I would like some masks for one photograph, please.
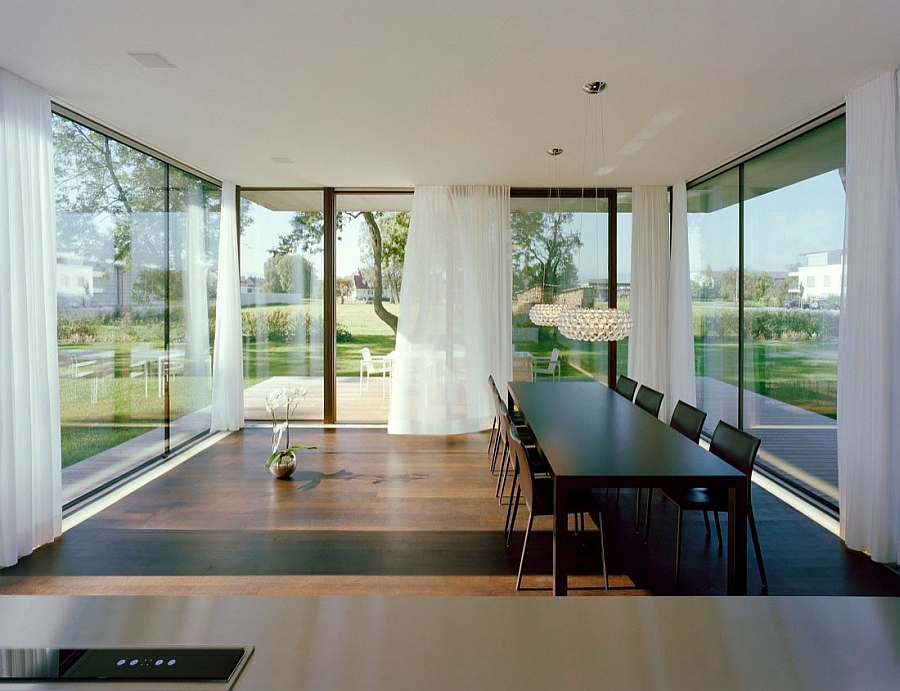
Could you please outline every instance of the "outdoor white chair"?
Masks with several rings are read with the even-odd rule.
[[[533,357],[533,372],[536,378],[539,375],[547,375],[551,377],[561,378],[559,357],[560,353],[559,349],[554,348],[549,358],[545,356],[541,357],[537,356]]]
[[[384,356],[373,356],[369,348],[365,347],[359,351],[362,355],[362,359],[360,362],[360,395],[362,392],[363,376],[365,373],[366,387],[367,391],[369,387],[369,378],[371,374],[380,374],[382,378],[382,398],[385,398],[386,382],[391,375],[393,367],[394,351]]]

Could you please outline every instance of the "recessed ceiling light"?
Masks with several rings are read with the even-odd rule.
[[[292,159],[285,157],[272,157],[271,160],[276,163],[283,164],[289,164],[293,163]]]
[[[146,68],[156,69],[163,68],[175,68],[176,66],[170,61],[157,52],[128,52],[128,55],[134,59]]]

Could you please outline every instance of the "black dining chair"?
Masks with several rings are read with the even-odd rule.
[[[702,432],[703,426],[707,417],[707,413],[679,399],[674,409],[669,423],[671,427],[693,442],[698,443]],[[653,493],[653,488],[649,488],[645,517],[645,545],[648,541],[650,515]],[[704,510],[704,518],[706,522],[707,535],[710,531],[708,512]],[[721,543],[721,532],[719,532],[719,538]],[[717,529],[720,526],[717,521]]]
[[[710,451],[746,475],[747,507],[747,517],[764,595],[768,592],[767,578],[765,572],[751,500],[751,477],[760,444],[759,439],[721,420],[717,425],[710,443]],[[682,526],[682,515],[684,510],[699,510],[716,512],[728,510],[728,491],[723,488],[662,488],[663,496],[677,507],[675,586],[678,590],[680,569]]]
[[[634,399],[635,392],[638,386],[638,382],[624,375],[620,375],[617,379],[614,389],[614,391],[630,401]]]
[[[524,498],[529,513],[516,584],[516,591],[520,591],[528,544],[535,516],[552,516],[554,511],[554,490],[552,477],[539,477],[535,471],[537,457],[535,449],[530,449],[523,444],[515,427],[511,427],[509,433],[510,452],[515,458],[520,469],[520,480],[514,506],[509,532],[511,534],[515,520],[516,512],[520,498]],[[568,511],[577,515],[585,512],[590,515],[599,529],[601,554],[605,588],[609,588],[601,514],[597,505],[589,491],[577,491],[570,494]]]
[[[649,413],[657,418],[665,395],[645,385],[641,385],[634,400],[635,405]],[[642,488],[638,487],[636,491],[635,522],[635,532],[639,534],[640,530],[639,522],[641,502],[642,498]],[[617,489],[617,501],[619,495]]]
[[[645,385],[641,385],[634,400],[634,404],[658,418],[664,395],[664,394]]]

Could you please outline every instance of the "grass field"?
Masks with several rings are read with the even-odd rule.
[[[164,399],[157,397],[157,380],[151,367],[146,396],[143,376],[132,376],[131,351],[137,344],[132,340],[123,340],[119,329],[104,326],[98,331],[96,341],[87,345],[60,345],[68,349],[113,351],[113,376],[99,380],[97,402],[92,402],[90,379],[61,378],[62,434],[64,468],[162,424]],[[747,389],[834,418],[836,406],[837,339],[746,341],[744,382]],[[314,342],[304,333],[290,343],[244,340],[245,388],[274,376],[296,375],[323,376],[323,344]],[[368,347],[377,356],[394,350],[395,338],[390,328],[375,316],[372,304],[348,303],[337,305],[337,323],[350,334],[349,339],[336,345],[338,377],[358,377],[361,348]],[[529,351],[535,355],[549,356],[555,346],[561,349],[562,377],[592,376],[605,381],[607,364],[607,345],[558,341],[554,329],[542,329],[539,341],[516,341],[515,350]],[[737,340],[718,341],[695,338],[696,372],[737,386]],[[175,376],[169,388],[172,420],[206,406],[212,401],[207,378]],[[321,304],[254,307],[264,313],[278,310],[321,317]],[[627,371],[627,339],[618,346],[618,370]],[[704,315],[723,306],[699,307],[694,316]],[[147,329],[138,334],[143,341],[155,335]],[[396,313],[398,305],[385,305],[388,310]]]

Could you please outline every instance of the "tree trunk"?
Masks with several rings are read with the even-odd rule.
[[[382,256],[382,241],[381,232],[373,212],[362,212],[370,234],[370,240],[373,252],[374,266],[373,304],[375,313],[381,320],[391,328],[395,335],[397,331],[397,316],[389,312],[384,308],[383,299]]]

